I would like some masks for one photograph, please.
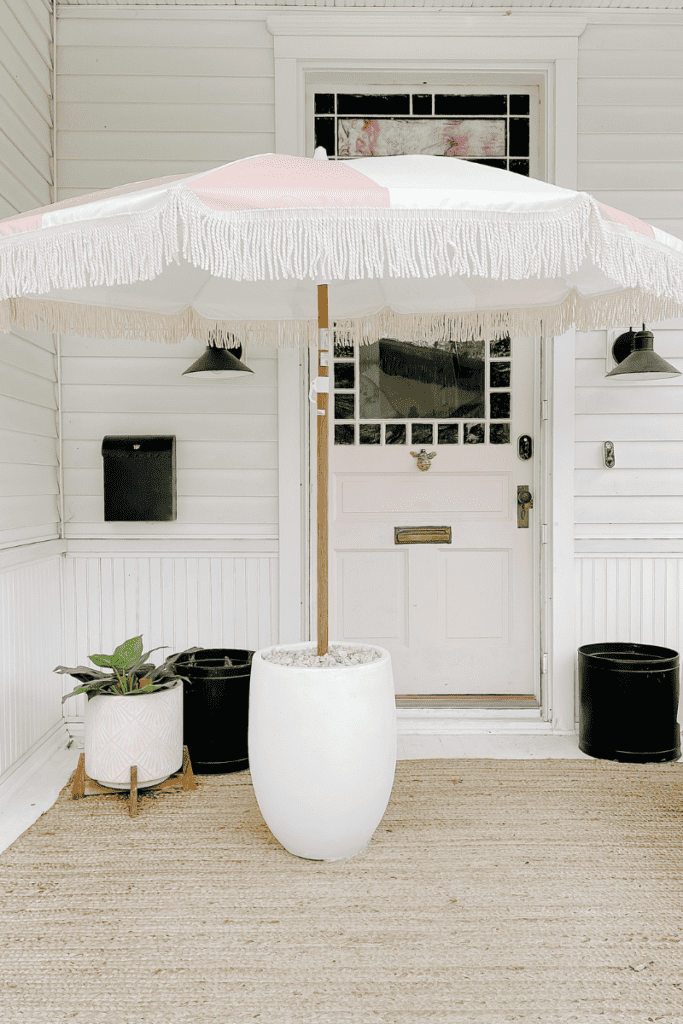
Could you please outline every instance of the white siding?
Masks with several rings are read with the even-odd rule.
[[[60,557],[52,558],[0,572],[0,777],[62,720],[60,677],[53,674],[53,670],[61,661],[61,628]]]
[[[275,538],[277,534],[277,350],[251,348],[245,357],[254,372],[248,379],[217,383],[195,382],[181,374],[203,352],[203,345],[190,339],[173,347],[155,342],[94,341],[65,337],[62,342],[63,419],[65,484],[65,529],[67,539],[145,536],[170,539],[203,537],[221,539],[238,537]],[[103,436],[137,434],[175,434],[177,446],[177,520],[173,522],[103,522]]]
[[[57,417],[56,373],[52,334],[27,334],[17,331],[10,334],[0,334],[0,549],[24,543],[57,538],[59,529]]]
[[[619,641],[660,645],[679,651],[683,636],[683,392],[681,378],[634,385],[607,380],[607,340],[605,332],[577,335],[575,460],[576,576],[576,644]],[[654,329],[656,351],[679,369],[683,371],[683,324]],[[614,442],[615,468],[607,469],[603,465],[602,446],[606,439]]]
[[[605,332],[578,335],[576,369],[576,465],[575,504],[576,536],[584,551],[591,541],[613,541],[617,552],[625,542],[658,538],[676,540],[683,547],[683,377],[650,383],[633,384],[607,379],[607,341]],[[683,372],[683,328],[655,328],[655,348],[659,354]],[[604,440],[611,440],[615,447],[615,468],[604,468],[602,448]]]
[[[683,238],[683,24],[648,24],[641,19],[633,19],[629,24],[589,24],[579,40],[578,127],[578,187],[591,193],[602,202],[625,210]]]
[[[206,9],[196,21],[170,18],[61,18],[59,23],[58,102],[59,199],[100,189],[160,175],[204,170],[245,156],[274,150],[274,75],[272,39],[263,16],[252,21],[213,20]]]
[[[0,218],[50,203],[52,178],[51,163],[52,149],[51,80],[52,68],[50,6],[42,0],[0,0]]]

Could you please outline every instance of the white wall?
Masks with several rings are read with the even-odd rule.
[[[50,189],[52,180],[51,159],[52,154],[51,135],[52,118],[51,107],[51,79],[52,69],[50,5],[42,0],[4,0],[0,6],[0,219],[51,202]]]
[[[212,386],[182,378],[182,372],[202,353],[203,345],[189,339],[179,345],[63,338],[63,397],[67,556],[65,572],[67,664],[142,632],[147,646],[166,644],[174,651],[191,645],[256,648],[277,640],[278,457],[277,438],[277,351],[251,348],[245,358],[255,375],[247,380]],[[274,148],[272,40],[262,17],[228,22],[204,9],[197,18],[142,8],[113,18],[105,7],[85,12],[61,7],[58,28],[58,195],[62,199],[131,181],[202,169]],[[178,517],[174,523],[104,523],[101,444],[105,434],[170,433],[177,437]],[[69,728],[78,731],[84,698],[67,702]]]
[[[18,330],[10,334],[0,334],[0,708],[0,782],[4,788],[23,762],[62,726],[60,681],[52,672],[61,654],[61,587],[60,580],[56,369],[54,338],[46,334],[30,335]],[[0,7],[0,218],[47,204],[52,200],[51,18],[49,5],[41,0],[2,0]]]
[[[237,9],[231,21],[207,7],[172,11],[144,6],[116,17],[106,8],[59,7],[59,199],[162,173],[199,170],[236,158],[274,149],[272,39],[265,27],[266,11]],[[677,587],[683,543],[682,520],[681,384],[629,386],[605,381],[606,338],[603,331],[577,338],[576,501],[578,643],[596,639],[626,639],[678,643],[681,608]],[[210,452],[246,453],[276,441],[275,422],[259,437],[226,435],[220,442],[194,429],[200,422],[229,425],[220,408],[199,410],[177,382],[181,349],[171,353],[162,346],[133,352],[123,343],[103,357],[103,343],[68,341],[65,358],[68,534],[75,558],[122,556],[138,545],[134,593],[160,551],[143,550],[144,541],[128,540],[125,553],[110,546],[131,529],[101,525],[98,450],[103,433],[176,432],[185,463],[179,478],[179,523],[163,525],[167,541],[191,530],[210,541],[251,524],[261,550],[239,553],[258,558],[275,553],[275,519],[266,510],[275,492],[245,490],[248,477],[255,486],[265,487],[276,461],[246,467],[245,462],[222,463],[219,495],[205,491],[214,485]],[[677,13],[670,21],[654,11],[585,11],[589,24],[579,40],[578,187],[683,237],[683,146],[679,111],[683,94],[683,22]],[[683,334],[673,329],[656,332],[658,352],[683,366]],[[110,612],[92,596],[109,564],[101,561],[96,571],[89,562],[89,622],[104,621]],[[615,441],[617,469],[605,471],[600,457],[604,439]],[[177,428],[175,397],[182,394],[182,428]],[[96,634],[79,628],[79,635],[92,649]],[[235,417],[253,431],[257,415]],[[177,616],[184,622],[187,606],[179,596]],[[214,512],[220,507],[229,517],[221,527]],[[266,518],[251,519],[245,509],[260,510]],[[163,354],[163,382],[155,369]],[[166,557],[182,557],[166,544]],[[136,369],[147,385],[133,383]],[[157,546],[161,535],[150,527]]]
[[[58,28],[58,178],[60,199],[111,186],[161,175],[198,171],[256,153],[274,151],[272,38],[266,29],[264,16],[232,21],[211,16],[211,7],[192,11],[192,17],[171,17],[162,9],[139,8],[126,17],[112,16],[105,6],[85,12],[77,7],[61,7]]]
[[[683,122],[680,115],[683,102],[683,22],[678,11],[673,20],[636,11],[619,15],[619,21],[604,15],[588,16],[604,22],[589,24],[579,40],[578,126],[578,187],[591,193],[602,202],[626,211],[683,238]]]
[[[255,649],[277,640],[277,549],[278,545],[277,350],[250,348],[244,356],[254,373],[249,378],[217,383],[195,382],[181,374],[203,352],[203,345],[191,339],[174,346],[151,342],[100,341],[64,337],[62,362],[65,495],[65,533],[70,548],[65,567],[66,636],[67,664],[81,663],[89,654],[108,651],[128,637],[143,633],[146,648],[168,644],[168,653],[194,645]],[[173,522],[104,522],[102,438],[107,434],[175,434],[177,466],[177,520]],[[68,720],[78,720],[83,712],[83,700],[69,702]]]
[[[609,363],[606,332],[577,335],[575,447],[576,591],[576,643],[623,641],[667,646],[679,651],[683,642],[683,386],[683,378],[635,384],[604,379]],[[656,351],[683,372],[683,321],[653,326]],[[607,469],[603,465],[602,448],[605,439],[614,442],[615,468]]]
[[[218,539],[253,537],[277,539],[277,350],[250,348],[245,358],[255,373],[226,383],[195,382],[182,374],[204,351],[202,343],[189,339],[174,346],[153,342],[62,338],[62,392],[65,487],[65,531],[67,539],[139,536],[192,539],[204,537]],[[178,490],[177,521],[165,523],[103,523],[103,477],[101,448],[103,436],[137,434],[176,434]]]

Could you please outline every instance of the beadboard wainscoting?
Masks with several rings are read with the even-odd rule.
[[[67,554],[64,565],[64,656],[66,665],[86,664],[89,653],[109,652],[126,639],[142,633],[145,649],[166,645],[168,650],[155,652],[151,659],[157,663],[166,655],[193,646],[230,648],[256,650],[277,641],[278,605],[278,569],[276,552],[240,554],[135,553],[108,555]],[[86,697],[80,696],[64,703],[69,732],[78,737],[82,732]],[[72,677],[64,677],[65,693],[72,689]]]
[[[683,633],[683,554],[627,553],[606,556],[594,554],[578,555],[576,561],[576,610],[575,615],[577,648],[583,644],[615,641],[660,645],[679,651]],[[576,715],[578,721],[578,677],[576,695]]]
[[[68,741],[62,718],[60,679],[52,671],[61,659],[61,607],[60,554],[0,571],[0,793],[4,794],[21,774],[22,766],[30,761],[32,769]]]

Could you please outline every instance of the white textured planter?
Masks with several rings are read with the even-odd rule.
[[[396,708],[390,653],[380,647],[381,658],[370,663],[338,668],[301,668],[270,663],[261,657],[269,648],[253,654],[250,685],[248,747],[252,782],[261,813],[274,836],[292,854],[307,859],[332,861],[350,858],[366,848],[386,809],[393,784],[396,761]],[[274,646],[278,649],[315,649],[315,642]],[[367,648],[368,644],[339,644]]]
[[[108,788],[128,789],[130,785],[130,767],[137,765],[138,787],[148,787],[163,781],[181,768],[183,756],[183,682],[174,687],[147,694],[133,695],[99,695],[87,701],[85,717],[85,771],[88,776]]]

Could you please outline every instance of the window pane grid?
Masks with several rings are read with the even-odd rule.
[[[373,346],[352,346],[335,339],[333,367],[334,389],[332,407],[334,422],[334,444],[403,445],[511,444],[512,395],[511,390],[512,355],[510,338],[501,340],[455,345],[453,353],[408,344],[392,339],[382,339]],[[449,392],[450,384],[446,379],[451,359],[457,369],[451,392],[451,414],[442,417],[420,412],[420,402],[424,409]],[[415,404],[405,413],[405,399],[415,395]],[[381,414],[366,415],[368,407]]]
[[[403,93],[316,93],[314,97],[315,146],[324,146],[330,159],[351,159],[362,156],[382,156],[406,153],[425,153],[444,156],[454,156],[474,162],[486,164],[530,176],[530,93],[522,89],[479,92],[446,92],[436,87],[432,90],[407,90]]]

